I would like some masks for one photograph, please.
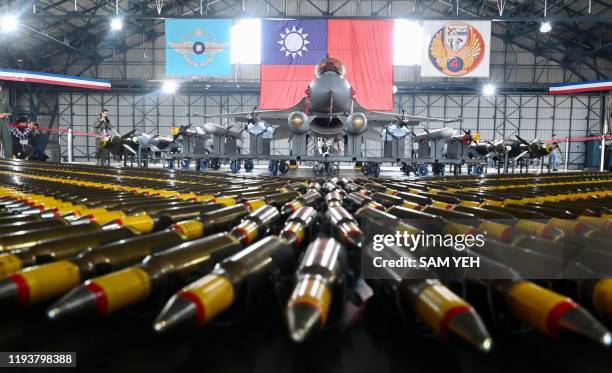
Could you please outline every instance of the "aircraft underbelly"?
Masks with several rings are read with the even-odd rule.
[[[329,115],[322,117],[318,116],[310,123],[310,127],[311,131],[316,133],[320,135],[333,135],[338,134],[343,132],[343,125],[339,119],[331,117],[331,121]]]

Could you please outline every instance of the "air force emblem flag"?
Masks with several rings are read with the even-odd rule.
[[[230,33],[232,21],[228,19],[212,19],[188,20],[168,19],[165,24],[166,32],[166,76],[171,77],[224,76],[231,76],[230,47]]]
[[[489,73],[490,35],[490,21],[430,21],[423,24],[426,41],[426,48],[421,68],[422,76],[453,77],[488,77]]]

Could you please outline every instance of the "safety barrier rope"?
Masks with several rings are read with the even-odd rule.
[[[578,141],[602,140],[602,137],[607,140],[612,139],[612,135],[607,135],[603,136],[599,135],[601,136],[581,137],[568,138],[562,139],[552,140],[545,140],[545,142],[552,143],[575,142]]]
[[[62,134],[68,133],[70,129],[65,127],[51,128],[37,127],[35,129],[36,131],[51,132],[56,132]],[[105,136],[94,133],[75,130],[72,130],[72,134],[75,135],[94,137],[100,138],[104,138]],[[27,125],[21,125],[12,123],[8,126],[19,128],[28,128]]]

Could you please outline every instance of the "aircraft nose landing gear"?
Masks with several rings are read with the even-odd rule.
[[[339,172],[339,165],[333,162],[330,162],[326,161],[324,162],[316,162],[313,167],[312,169],[315,176],[322,176],[326,174],[330,176],[337,176]]]
[[[380,164],[376,162],[368,162],[366,163],[365,163],[362,169],[362,173],[367,176],[378,177],[380,174]]]

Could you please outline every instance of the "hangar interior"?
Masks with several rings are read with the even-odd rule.
[[[601,133],[604,119],[605,99],[603,94],[577,95],[561,97],[547,95],[551,83],[598,80],[609,76],[612,69],[608,39],[610,31],[605,19],[611,5],[604,2],[553,2],[545,8],[559,21],[554,33],[538,33],[539,24],[533,20],[544,13],[544,3],[539,1],[503,2],[391,1],[255,1],[219,2],[160,2],[163,14],[191,17],[346,17],[436,19],[472,18],[497,16],[502,22],[492,22],[490,78],[421,78],[418,58],[402,56],[394,68],[396,92],[394,99],[396,110],[404,109],[408,114],[463,119],[451,127],[479,132],[482,139],[492,141],[510,138],[517,134],[527,140],[548,139],[554,133],[560,138],[586,137]],[[12,94],[19,112],[32,113],[47,127],[71,127],[75,130],[88,132],[102,108],[108,108],[120,133],[134,129],[140,133],[167,135],[172,125],[202,124],[204,120],[190,115],[249,111],[259,103],[259,64],[237,63],[232,65],[231,78],[213,78],[185,81],[177,95],[157,94],[165,75],[165,38],[163,17],[156,17],[155,2],[122,1],[118,6],[119,12],[133,15],[123,30],[109,34],[99,26],[108,21],[104,15],[117,9],[113,2],[62,1],[50,4],[38,4],[41,14],[32,16],[36,21],[23,43],[4,45],[3,66],[42,71],[60,71],[65,74],[113,80],[113,91],[109,93],[72,92],[57,87],[38,87],[33,90],[16,89]],[[585,142],[571,142],[569,147],[568,168],[596,167],[596,163],[587,162]],[[95,138],[74,137],[73,158],[78,161],[92,161],[95,150]],[[67,160],[66,136],[51,135],[48,153],[56,160]],[[365,156],[380,156],[383,140],[368,138],[364,147]],[[290,152],[286,141],[272,141],[272,154],[285,155]],[[496,85],[496,95],[488,97],[482,95],[481,89],[488,82]],[[213,118],[209,120],[226,126],[242,127],[231,118]],[[241,151],[249,152],[248,133],[242,132]],[[410,54],[415,47],[396,41],[396,48],[406,48]],[[428,129],[440,127],[439,123],[423,123]],[[411,146],[407,135],[405,151],[409,157]],[[579,15],[579,23],[569,21]]]
[[[0,352],[0,367],[57,367],[89,372],[157,372],[203,371],[236,373],[301,372],[498,372],[537,371],[609,373],[612,359],[612,6],[611,0],[0,0]],[[169,74],[170,56],[179,57],[182,69],[201,68],[197,76]],[[280,107],[263,104],[271,92],[280,100],[296,92],[301,101]],[[361,97],[375,100],[388,97],[386,110],[361,105]],[[389,30],[383,47],[364,36],[363,29],[381,34]],[[266,39],[264,28],[274,24],[282,40]],[[293,63],[271,63],[265,53],[271,50]],[[170,36],[171,22],[200,22],[176,29],[180,37]],[[300,48],[290,49],[288,34],[300,34]],[[326,28],[303,32],[301,25],[317,21]],[[211,72],[223,57],[229,74]],[[343,34],[331,32],[340,23],[354,27]],[[360,79],[349,75],[362,58]],[[319,30],[326,47],[313,47]],[[216,26],[227,32],[217,41]],[[189,141],[203,139],[198,151]],[[329,51],[345,53],[343,62]],[[331,39],[344,40],[333,50]]]

